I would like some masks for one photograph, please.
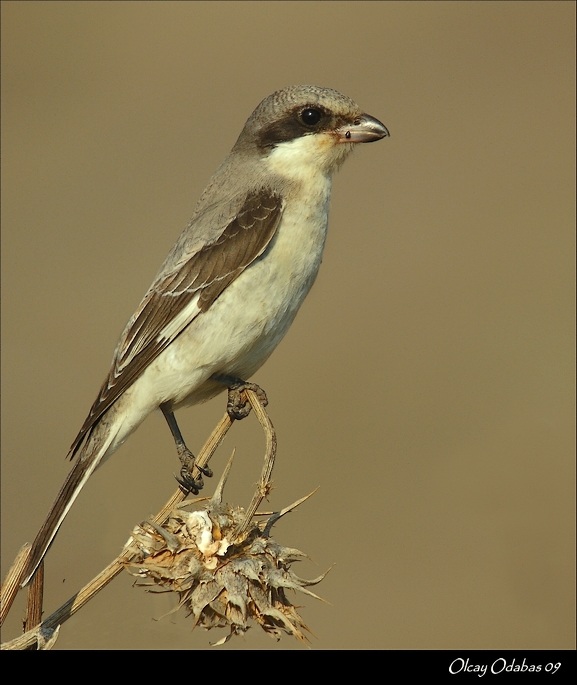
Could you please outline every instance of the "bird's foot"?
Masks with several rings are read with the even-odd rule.
[[[195,458],[192,452],[183,445],[178,447],[178,455],[182,465],[180,471],[179,477],[175,477],[182,491],[188,494],[198,495],[200,491],[204,486],[203,475],[207,477],[212,477],[213,473],[209,467],[201,467],[195,464]],[[194,472],[195,467],[202,475],[195,477]]]
[[[264,407],[268,404],[268,399],[264,390],[259,386],[253,383],[241,381],[228,388],[227,412],[231,418],[239,420],[245,418],[250,413],[251,405],[246,394],[245,390],[251,390],[257,394],[259,400]]]
[[[232,419],[241,420],[250,414],[251,406],[246,395],[246,390],[250,390],[256,393],[260,402],[263,406],[267,406],[268,402],[267,396],[264,390],[256,384],[233,377],[224,375],[214,375],[213,379],[228,386],[227,412]]]

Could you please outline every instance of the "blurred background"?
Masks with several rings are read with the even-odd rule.
[[[297,572],[311,578],[333,567],[316,591],[327,601],[296,597],[316,649],[575,649],[574,459],[575,3],[564,2],[3,2],[2,24],[2,576],[23,542],[32,540],[68,471],[65,455],[105,377],[118,336],[187,220],[207,180],[230,149],[249,114],[265,95],[288,84],[309,83],[340,89],[390,128],[391,138],[357,150],[335,179],[328,244],[318,280],[286,339],[254,379],[267,390],[279,445],[269,509],[280,509],[318,487],[317,494],[275,526],[277,539],[310,555]],[[46,560],[46,615],[61,605],[118,553],[134,525],[156,512],[175,489],[176,453],[161,414],[151,416],[106,466],[93,476],[70,512]],[[223,633],[197,630],[169,596],[148,594],[121,575],[63,628],[55,649],[205,649]],[[247,505],[262,465],[264,440],[254,416],[235,426],[211,464],[219,475],[233,447],[238,451],[226,494],[231,503]],[[225,410],[225,395],[177,417],[191,448],[197,451]],[[219,649],[303,649],[291,636],[276,644],[257,627]],[[24,597],[14,607],[1,637],[8,640],[19,632]]]

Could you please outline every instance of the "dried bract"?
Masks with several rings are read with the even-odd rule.
[[[312,580],[302,579],[291,570],[292,563],[307,556],[298,550],[285,547],[270,537],[270,529],[280,515],[259,523],[254,519],[247,527],[244,523],[246,514],[242,507],[232,508],[212,499],[205,509],[189,512],[182,507],[175,510],[162,528],[147,521],[136,527],[126,549],[131,555],[126,565],[129,572],[138,578],[138,583],[151,589],[176,592],[179,596],[179,604],[187,609],[196,624],[206,629],[229,627],[228,635],[214,644],[223,644],[233,635],[245,633],[253,621],[274,638],[279,639],[283,632],[305,641],[307,628],[285,592],[290,589],[318,598],[309,588],[322,580],[326,574]],[[236,540],[236,530],[245,530]]]

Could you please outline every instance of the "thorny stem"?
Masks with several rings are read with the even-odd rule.
[[[91,581],[46,619],[20,636],[3,644],[1,649],[12,650],[32,649],[35,645],[46,648],[51,646],[57,635],[60,625],[76,613],[114,578],[122,571],[130,552],[124,551]],[[249,524],[253,515],[267,493],[276,453],[276,437],[274,428],[258,396],[254,391],[247,389],[246,394],[265,433],[267,441],[265,463],[257,491],[253,497],[244,521],[236,532],[237,536],[241,535]],[[226,413],[220,421],[199,453],[195,464],[196,476],[201,473],[233,424],[233,419]],[[16,595],[12,590],[18,583],[23,571],[26,567],[26,554],[21,554],[11,568],[3,585],[1,598],[2,618],[7,615]],[[179,488],[152,521],[158,524],[164,523],[175,506],[184,500],[186,496]],[[29,603],[37,603],[38,595],[43,589],[33,585],[29,592]]]

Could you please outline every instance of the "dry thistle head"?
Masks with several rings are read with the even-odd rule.
[[[229,633],[215,644],[222,644],[236,634],[242,634],[248,630],[251,620],[262,627],[265,632],[278,640],[284,632],[306,642],[307,627],[286,595],[286,590],[290,589],[319,598],[307,588],[320,582],[326,574],[312,580],[302,579],[291,570],[292,563],[307,556],[298,550],[282,546],[269,535],[275,521],[302,502],[304,498],[265,521],[247,520],[244,509],[221,504],[219,497],[213,498],[204,509],[189,512],[182,506],[175,510],[163,527],[147,521],[136,527],[125,549],[131,554],[126,564],[128,571],[138,578],[138,584],[152,586],[158,591],[171,591],[179,594],[179,604],[187,609],[197,625],[207,629],[229,627]]]

